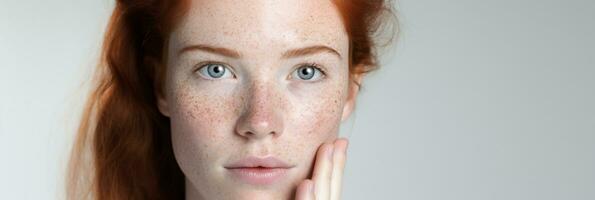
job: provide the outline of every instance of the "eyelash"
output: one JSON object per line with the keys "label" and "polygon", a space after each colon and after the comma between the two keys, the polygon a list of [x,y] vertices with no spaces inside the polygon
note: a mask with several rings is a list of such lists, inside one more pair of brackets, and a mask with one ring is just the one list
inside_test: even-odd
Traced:
{"label": "eyelash", "polygon": [[[231,68],[229,65],[219,62],[205,61],[207,62],[201,62],[195,65],[193,72],[196,73],[201,69],[206,66],[212,64],[217,64],[225,66],[228,70],[230,70],[234,77],[235,79],[236,75],[235,72]],[[327,73],[325,69],[320,64],[312,62],[308,62],[306,63],[300,64],[295,67],[292,71],[292,72],[296,70],[301,67],[308,66],[312,67],[321,72],[322,74],[322,76],[325,77],[327,76]]]}
{"label": "eyelash", "polygon": [[326,72],[321,65],[318,64],[313,62],[310,62],[306,63],[298,65],[296,69],[304,66],[309,66],[314,68],[318,70],[322,73],[323,76],[326,76],[327,74]]}
{"label": "eyelash", "polygon": [[200,70],[208,65],[221,65],[225,67],[227,71],[228,69],[234,78],[236,78],[236,74],[234,69],[231,66],[221,62],[211,61],[203,61],[205,62],[201,62],[195,65],[194,64],[193,73],[200,73],[199,70]]}

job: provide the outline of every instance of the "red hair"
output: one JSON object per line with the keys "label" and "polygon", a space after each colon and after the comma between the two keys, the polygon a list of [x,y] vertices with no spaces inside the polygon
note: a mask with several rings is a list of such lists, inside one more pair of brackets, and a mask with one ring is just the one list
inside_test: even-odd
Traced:
{"label": "red hair", "polygon": [[[94,78],[96,82],[87,102],[72,151],[67,180],[67,195],[68,199],[92,198],[101,200],[106,199],[184,199],[184,175],[175,161],[171,140],[169,119],[159,112],[156,103],[157,95],[161,95],[165,68],[165,54],[168,34],[188,9],[190,3],[186,0],[118,0],[111,17],[106,31],[99,64]],[[342,15],[350,42],[350,72],[351,80],[378,67],[373,37],[382,23],[386,20],[383,16],[391,16],[391,4],[382,0],[336,0],[336,4]]]}

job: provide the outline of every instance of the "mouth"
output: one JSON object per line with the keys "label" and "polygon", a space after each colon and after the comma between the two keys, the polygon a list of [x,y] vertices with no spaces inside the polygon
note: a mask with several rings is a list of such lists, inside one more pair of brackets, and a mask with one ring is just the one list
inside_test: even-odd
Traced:
{"label": "mouth", "polygon": [[250,156],[252,157],[246,157],[226,166],[225,167],[232,177],[237,180],[244,183],[255,185],[269,185],[279,181],[287,177],[287,172],[295,166],[286,163],[274,157],[269,157],[261,158]]}

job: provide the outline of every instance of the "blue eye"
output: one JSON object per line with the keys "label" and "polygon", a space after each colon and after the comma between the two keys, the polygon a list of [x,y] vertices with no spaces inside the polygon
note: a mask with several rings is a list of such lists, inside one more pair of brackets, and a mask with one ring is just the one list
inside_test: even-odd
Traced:
{"label": "blue eye", "polygon": [[292,75],[293,78],[298,78],[302,80],[309,81],[314,81],[320,79],[324,75],[322,71],[317,67],[316,66],[311,64],[307,64],[300,67],[295,70]]}
{"label": "blue eye", "polygon": [[221,64],[205,64],[198,70],[201,75],[207,78],[212,79],[217,79],[233,77],[231,72],[225,65]]}

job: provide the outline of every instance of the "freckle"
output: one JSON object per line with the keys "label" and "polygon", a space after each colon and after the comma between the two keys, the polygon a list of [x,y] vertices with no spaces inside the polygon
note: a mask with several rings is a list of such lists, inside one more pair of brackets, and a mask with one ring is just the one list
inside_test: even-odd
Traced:
{"label": "freckle", "polygon": [[196,119],[196,118],[193,113],[194,112],[188,111],[187,114],[188,112],[188,116],[189,114],[192,119]]}

